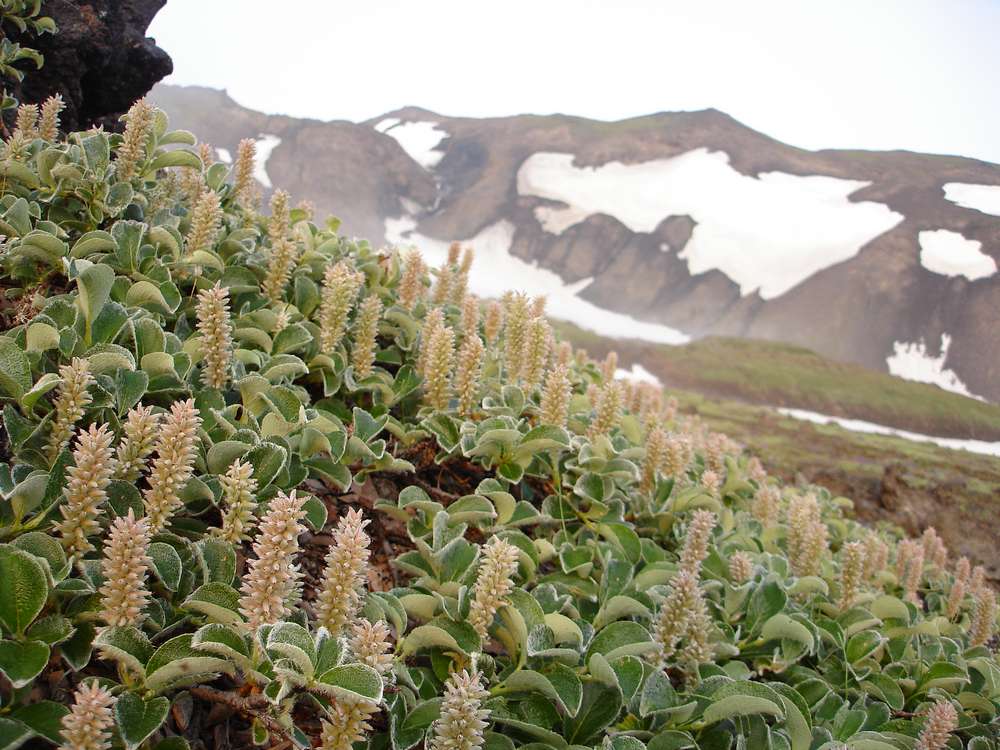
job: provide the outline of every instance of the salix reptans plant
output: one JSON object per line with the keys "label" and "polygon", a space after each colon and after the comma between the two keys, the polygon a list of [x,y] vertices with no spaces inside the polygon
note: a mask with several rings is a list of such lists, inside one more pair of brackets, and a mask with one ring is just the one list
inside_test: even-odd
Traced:
{"label": "salix reptans plant", "polygon": [[180,497],[180,492],[192,475],[196,449],[197,432],[202,422],[192,399],[174,403],[163,422],[155,448],[156,455],[149,474],[149,485],[143,495],[143,501],[151,532],[155,534],[162,530],[172,515],[183,503]]}
{"label": "salix reptans plant", "polygon": [[444,700],[441,705],[440,718],[433,724],[429,750],[476,750],[482,747],[485,741],[484,732],[489,712],[481,707],[490,694],[483,687],[480,674],[476,671],[470,672],[465,670],[451,674],[445,684]]}
{"label": "salix reptans plant", "polygon": [[124,134],[120,145],[116,153],[116,169],[117,177],[121,180],[128,180],[135,176],[137,168],[146,158],[147,142],[152,132],[155,115],[155,109],[143,98],[135,102],[124,117],[126,124]]}
{"label": "salix reptans plant", "polygon": [[[213,248],[221,228],[222,214],[220,200],[218,194],[212,190],[206,188],[202,190],[195,203],[194,209],[189,228],[185,238],[186,249],[189,256],[199,251],[209,250]],[[192,258],[197,264],[197,258]]]}
{"label": "salix reptans plant", "polygon": [[286,601],[293,590],[299,575],[295,559],[299,549],[298,536],[305,529],[300,520],[306,515],[303,507],[306,497],[293,490],[289,493],[281,492],[271,500],[268,510],[261,520],[253,546],[253,558],[248,561],[248,568],[240,588],[239,611],[244,617],[251,632],[256,632],[261,625],[275,623],[290,614]]}
{"label": "salix reptans plant", "polygon": [[135,519],[131,508],[126,516],[119,517],[112,522],[104,548],[101,570],[104,582],[100,589],[100,619],[111,627],[136,626],[141,624],[144,609],[150,597],[145,580],[151,561],[148,552],[151,531],[145,518]]}
{"label": "salix reptans plant", "polygon": [[405,255],[403,261],[404,266],[399,286],[399,303],[402,308],[408,311],[412,311],[416,305],[422,298],[424,294],[424,279],[426,272],[426,266],[419,251],[411,248]]}
{"label": "salix reptans plant", "polygon": [[598,389],[594,405],[594,416],[588,434],[592,439],[600,435],[609,435],[619,424],[622,413],[622,393],[621,382],[610,380]]}
{"label": "salix reptans plant", "polygon": [[249,138],[244,138],[238,143],[237,154],[234,167],[233,194],[236,201],[243,205],[248,205],[254,183],[254,172],[256,156],[256,142]]}
{"label": "salix reptans plant", "polygon": [[325,559],[325,570],[316,603],[317,621],[335,636],[356,619],[360,607],[365,579],[365,568],[368,562],[370,538],[364,531],[368,523],[359,509],[350,509],[341,517],[333,534],[333,543]]}
{"label": "salix reptans plant", "polygon": [[95,382],[87,359],[73,358],[70,364],[61,366],[58,371],[62,381],[58,388],[53,411],[54,415],[48,442],[47,456],[50,463],[54,462],[58,456],[68,444],[75,426],[92,400],[87,388]]}
{"label": "salix reptans plant", "polygon": [[446,408],[451,397],[452,385],[452,371],[454,364],[454,330],[449,326],[445,325],[434,330],[428,345],[428,349],[424,375],[424,403],[436,409]]}
{"label": "salix reptans plant", "polygon": [[373,294],[365,298],[359,308],[353,334],[353,343],[351,351],[351,362],[355,377],[364,378],[371,374],[376,356],[376,341],[378,330],[378,324],[381,318],[383,310],[383,303],[377,295]]}
{"label": "salix reptans plant", "polygon": [[59,750],[109,750],[111,746],[111,730],[113,723],[112,709],[116,698],[103,686],[94,680],[80,685],[75,692],[73,704],[68,713],[62,717],[60,734],[62,741]]}
{"label": "salix reptans plant", "polygon": [[427,371],[427,363],[430,356],[433,341],[438,331],[444,327],[445,323],[444,312],[439,308],[434,308],[428,312],[421,329],[418,355],[416,363],[416,370],[419,375],[426,377]]}
{"label": "salix reptans plant", "polygon": [[828,530],[822,519],[819,505],[815,496],[810,493],[799,493],[790,500],[788,511],[787,536],[787,550],[792,569],[799,576],[816,575],[819,571],[820,564],[827,549],[827,540]]}
{"label": "salix reptans plant", "polygon": [[559,427],[566,427],[569,414],[569,407],[572,394],[572,384],[569,378],[568,366],[562,364],[556,364],[547,374],[542,392],[540,407],[540,418],[542,423]]}
{"label": "salix reptans plant", "polygon": [[853,541],[844,545],[841,551],[841,578],[840,583],[841,589],[839,607],[843,610],[849,609],[853,604],[858,594],[859,587],[864,578],[865,554],[865,545],[861,542]]}
{"label": "salix reptans plant", "polygon": [[62,543],[70,557],[80,557],[95,548],[89,539],[101,528],[98,519],[107,496],[106,489],[111,480],[114,468],[113,452],[111,447],[113,436],[106,425],[91,425],[89,430],[79,433],[73,455],[74,465],[66,469],[67,479],[64,502],[59,508],[64,519],[55,525],[62,538]]}
{"label": "salix reptans plant", "polygon": [[153,412],[153,406],[137,405],[128,411],[123,428],[124,435],[118,447],[114,469],[114,478],[130,482],[135,481],[141,474],[148,456],[152,453],[157,437],[157,432],[161,415]]}
{"label": "salix reptans plant", "polygon": [[262,290],[267,298],[273,303],[277,303],[282,299],[292,273],[298,261],[299,253],[298,243],[282,236],[273,240],[269,255],[266,275],[262,286]]}
{"label": "salix reptans plant", "polygon": [[318,319],[320,331],[320,347],[323,352],[332,352],[342,340],[347,328],[348,317],[354,305],[363,281],[363,275],[356,271],[349,261],[343,260],[328,267],[324,276],[323,290]]}
{"label": "salix reptans plant", "polygon": [[458,353],[455,380],[455,390],[457,394],[458,408],[459,413],[466,416],[471,414],[477,403],[482,373],[485,348],[477,332],[465,339]]}
{"label": "salix reptans plant", "polygon": [[223,490],[222,527],[213,527],[212,532],[224,540],[233,544],[238,544],[250,538],[250,531],[255,519],[256,500],[254,494],[257,490],[257,484],[253,477],[253,466],[237,458],[219,480]]}
{"label": "salix reptans plant", "polygon": [[496,345],[501,331],[504,325],[504,315],[502,303],[494,300],[487,305],[483,323],[483,329],[485,338],[487,343],[492,346]]}
{"label": "salix reptans plant", "polygon": [[734,584],[741,585],[750,580],[753,575],[753,560],[745,551],[738,551],[729,556],[728,566],[730,579]]}
{"label": "salix reptans plant", "polygon": [[366,619],[362,619],[352,625],[348,643],[351,653],[357,661],[370,667],[384,677],[388,675],[392,669],[393,659],[389,628],[385,621],[379,620],[372,622]]}
{"label": "salix reptans plant", "polygon": [[650,493],[655,487],[658,476],[666,462],[668,442],[668,436],[665,430],[659,426],[654,426],[646,437],[645,454],[643,459],[641,487],[644,492]]}
{"label": "salix reptans plant", "polygon": [[716,514],[707,510],[696,510],[691,517],[686,533],[684,545],[681,552],[679,570],[689,572],[698,578],[701,566],[708,554],[708,549],[713,529],[719,520]]}
{"label": "salix reptans plant", "polygon": [[41,106],[38,124],[38,136],[44,140],[54,141],[58,138],[60,123],[60,115],[66,106],[63,97],[58,93],[47,98]]}
{"label": "salix reptans plant", "polygon": [[229,290],[217,282],[214,286],[203,290],[199,294],[196,309],[197,328],[201,336],[200,343],[203,363],[202,380],[205,386],[217,389],[223,389],[229,381],[232,356],[232,325],[229,307]]}
{"label": "salix reptans plant", "polygon": [[473,589],[473,599],[470,605],[468,621],[483,640],[487,637],[489,628],[498,609],[506,603],[506,598],[514,588],[513,576],[517,570],[519,556],[517,548],[505,540],[495,537],[484,547],[475,585]]}
{"label": "salix reptans plant", "polygon": [[532,319],[527,325],[524,345],[522,379],[527,390],[532,390],[541,383],[543,373],[549,356],[550,342],[552,335],[551,328],[545,319],[540,317]]}

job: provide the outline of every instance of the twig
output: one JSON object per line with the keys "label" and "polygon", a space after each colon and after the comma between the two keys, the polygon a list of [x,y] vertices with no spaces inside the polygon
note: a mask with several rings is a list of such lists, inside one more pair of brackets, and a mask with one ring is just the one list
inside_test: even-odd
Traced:
{"label": "twig", "polygon": [[268,699],[262,694],[255,694],[247,696],[242,696],[234,692],[221,690],[206,686],[195,686],[188,689],[190,694],[197,698],[229,707],[248,718],[259,720],[270,732],[277,735],[286,742],[291,743],[291,739],[286,729],[278,721],[260,710],[270,705]]}

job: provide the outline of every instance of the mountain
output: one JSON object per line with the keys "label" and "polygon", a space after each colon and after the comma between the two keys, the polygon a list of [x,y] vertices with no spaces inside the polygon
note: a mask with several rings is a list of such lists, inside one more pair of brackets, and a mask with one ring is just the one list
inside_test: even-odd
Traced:
{"label": "mountain", "polygon": [[343,219],[345,231],[372,239],[417,244],[433,262],[442,257],[450,240],[467,241],[478,249],[473,289],[485,295],[513,286],[548,295],[550,313],[606,334],[673,344],[710,334],[774,340],[806,346],[827,356],[1000,401],[1000,328],[993,323],[1000,306],[1000,166],[968,158],[897,151],[802,150],[776,141],[715,110],[656,114],[613,123],[560,115],[481,119],[449,117],[409,106],[363,123],[327,122],[266,115],[241,107],[221,91],[158,85],[150,98],[170,113],[174,125],[194,130],[229,155],[244,136],[261,139],[263,186],[273,181]]}

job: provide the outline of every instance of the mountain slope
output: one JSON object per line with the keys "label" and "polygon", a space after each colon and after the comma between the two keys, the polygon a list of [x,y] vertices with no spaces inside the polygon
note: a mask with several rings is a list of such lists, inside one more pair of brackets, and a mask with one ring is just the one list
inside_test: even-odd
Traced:
{"label": "mountain slope", "polygon": [[[519,259],[556,273],[560,279],[547,278],[554,315],[583,322],[596,306],[632,317],[615,319],[621,333],[668,340],[716,334],[778,340],[803,345],[834,358],[930,380],[949,388],[1000,401],[1000,330],[992,323],[1000,302],[996,263],[1000,252],[1000,167],[971,159],[904,152],[806,151],[776,141],[715,110],[658,114],[611,123],[558,115],[479,119],[446,117],[409,107],[360,124],[322,123],[261,115],[239,107],[219,92],[158,86],[152,97],[179,122],[231,150],[239,138],[268,132],[283,138],[266,163],[289,189],[344,218],[348,231],[422,245],[434,260],[450,240],[468,240],[496,259],[487,278],[473,279],[473,289],[490,292],[499,272],[508,275],[503,285],[528,285],[527,274],[541,273]],[[626,330],[638,320],[669,327],[646,334]]]}

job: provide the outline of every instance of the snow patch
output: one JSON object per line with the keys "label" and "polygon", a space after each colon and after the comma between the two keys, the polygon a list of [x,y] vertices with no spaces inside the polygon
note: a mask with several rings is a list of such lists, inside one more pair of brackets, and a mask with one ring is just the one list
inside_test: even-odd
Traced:
{"label": "snow patch", "polygon": [[959,206],[975,210],[1000,217],[1000,186],[964,183],[945,183],[943,187],[945,198]]}
{"label": "snow patch", "polygon": [[861,420],[837,417],[800,409],[788,408],[778,408],[777,411],[784,415],[818,424],[835,424],[847,430],[864,433],[898,437],[917,442],[928,442],[947,448],[986,455],[1000,456],[1000,442],[990,442],[978,440],[947,438],[911,432]]}
{"label": "snow patch", "polygon": [[943,229],[918,232],[918,241],[921,248],[920,260],[923,267],[935,273],[947,276],[964,276],[971,281],[991,276],[997,272],[997,265],[994,259],[982,252],[982,242],[967,239],[960,233]]}
{"label": "snow patch", "polygon": [[953,370],[944,368],[951,342],[950,334],[941,334],[940,356],[934,357],[929,354],[923,338],[917,342],[894,342],[892,354],[886,358],[886,363],[891,374],[908,380],[936,385],[946,390],[980,400],[985,400],[971,393]]}
{"label": "snow patch", "polygon": [[739,285],[743,295],[758,291],[764,299],[776,298],[820,270],[854,257],[867,242],[897,225],[904,217],[878,202],[849,202],[848,196],[871,183],[823,176],[798,176],[776,172],[763,173],[757,178],[741,174],[731,167],[727,153],[699,148],[674,157],[628,165],[615,161],[596,167],[575,167],[573,154],[544,152],[533,153],[518,169],[517,192],[564,203],[566,208],[546,206],[536,208],[536,217],[547,232],[558,234],[594,213],[608,213],[636,232],[651,232],[670,215],[689,215],[696,224],[691,237],[681,255],[693,275],[717,268]]}
{"label": "snow patch", "polygon": [[281,138],[271,134],[261,134],[255,142],[256,150],[256,157],[254,165],[253,174],[254,178],[266,188],[272,188],[272,183],[266,169],[267,162],[273,151],[281,142]]}
{"label": "snow patch", "polygon": [[656,386],[661,386],[661,382],[657,376],[650,372],[639,363],[634,363],[629,371],[619,367],[615,372],[615,378],[640,383],[647,383]]}
{"label": "snow patch", "polygon": [[[497,298],[510,289],[522,291],[532,296],[547,296],[547,311],[552,317],[568,321],[601,335],[620,338],[634,338],[657,343],[678,344],[688,342],[689,336],[667,326],[640,321],[626,315],[605,310],[577,296],[593,279],[585,279],[568,285],[555,273],[511,255],[510,250],[515,229],[510,222],[503,220],[485,228],[474,237],[461,242],[475,247],[477,257],[470,274],[470,290],[480,296]],[[429,265],[439,265],[445,261],[450,243],[416,233],[417,223],[411,216],[385,220],[385,235],[389,243],[419,247]]]}
{"label": "snow patch", "polygon": [[227,149],[219,147],[216,148],[217,158],[223,163],[228,164],[232,164],[232,157],[230,151]]}
{"label": "snow patch", "polygon": [[376,124],[375,129],[395,139],[409,156],[426,169],[433,170],[444,156],[444,152],[435,149],[449,134],[445,131],[437,127],[438,123],[426,121],[402,122],[396,118],[387,118]]}

